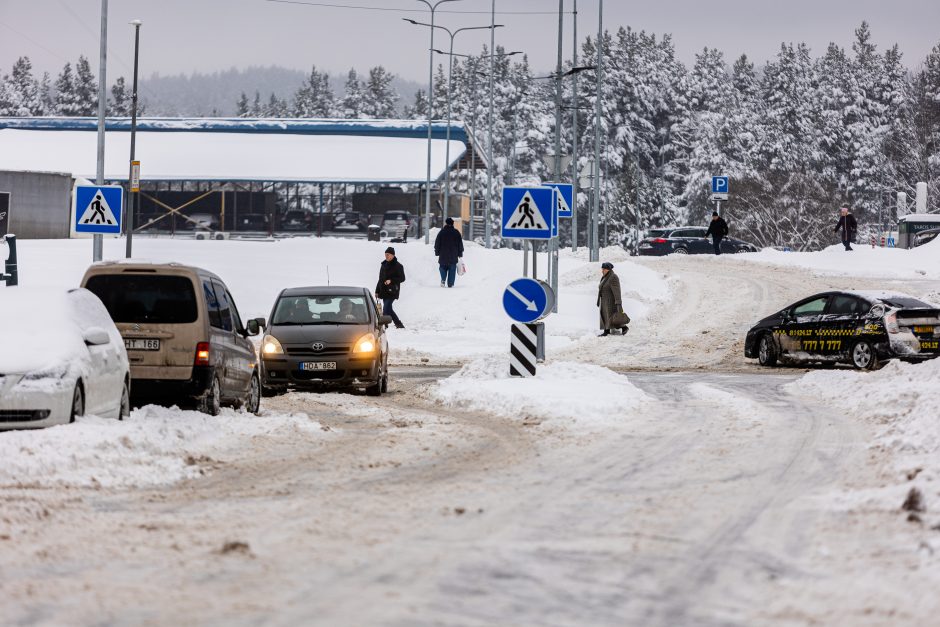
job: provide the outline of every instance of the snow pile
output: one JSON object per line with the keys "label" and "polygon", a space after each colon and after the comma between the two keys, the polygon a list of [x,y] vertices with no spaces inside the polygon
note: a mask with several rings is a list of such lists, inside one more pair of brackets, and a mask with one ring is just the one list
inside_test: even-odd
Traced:
{"label": "snow pile", "polygon": [[509,418],[517,418],[524,421],[558,421],[570,426],[578,425],[588,427],[622,425],[652,399],[629,381],[627,377],[598,366],[568,362],[539,364],[536,378],[510,378],[509,373],[509,361],[507,356],[481,358],[466,365],[453,375],[435,385],[430,392],[432,398],[445,406],[486,412]]}
{"label": "snow pile", "polygon": [[148,406],[135,411],[124,421],[109,420],[91,416],[81,417],[74,423],[39,430],[0,432],[0,487],[42,487],[57,486],[80,487],[137,487],[161,485],[196,477],[206,472],[204,466],[238,453],[249,438],[279,436],[289,437],[321,437],[322,427],[304,414],[258,416],[229,409],[214,417],[192,411]]}
{"label": "snow pile", "polygon": [[[890,473],[907,487],[919,487],[924,494],[935,495],[935,490],[927,491],[923,485],[940,481],[940,373],[940,358],[920,363],[889,362],[883,369],[874,372],[836,371],[818,371],[809,373],[787,387],[800,394],[810,394],[816,399],[821,399],[849,415],[873,422],[880,427],[870,448],[886,453],[890,459]],[[884,503],[890,508],[898,508],[901,504],[896,491],[892,490],[884,498],[894,499]]]}

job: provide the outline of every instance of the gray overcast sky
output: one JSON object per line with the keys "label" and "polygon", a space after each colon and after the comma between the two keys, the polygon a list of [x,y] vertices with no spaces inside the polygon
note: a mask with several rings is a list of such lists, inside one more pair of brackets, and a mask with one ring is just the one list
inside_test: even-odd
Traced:
{"label": "gray overcast sky", "polygon": [[[345,73],[351,66],[361,70],[380,64],[404,78],[425,82],[428,68],[428,29],[404,23],[401,17],[428,20],[427,11],[414,13],[392,10],[357,10],[254,0],[113,0],[109,1],[109,83],[118,75],[131,76],[133,55],[133,28],[126,23],[135,18],[142,19],[141,75],[185,73],[272,64],[307,70],[313,64],[332,73]],[[847,47],[859,22],[868,20],[880,49],[898,42],[909,67],[918,66],[929,50],[940,42],[940,0],[672,0],[646,1],[607,0],[604,9],[605,27],[613,30],[622,25],[660,33],[672,33],[679,57],[688,64],[696,51],[707,45],[723,50],[730,61],[744,52],[759,64],[773,56],[782,41],[806,41],[817,54],[831,41]],[[37,72],[49,71],[54,77],[65,63],[85,53],[97,71],[101,0],[0,0],[0,71],[9,72],[17,56],[29,55]],[[543,70],[555,66],[558,0],[497,0],[497,22],[507,25],[497,31],[497,44],[527,52],[534,69]],[[489,24],[490,0],[463,0],[440,6],[437,22],[453,28]],[[425,6],[415,0],[322,0],[332,4],[380,7],[387,9],[420,9]],[[597,0],[579,1],[578,39],[597,30]],[[458,34],[454,51],[476,53],[489,38],[486,30]],[[566,0],[564,55],[571,57],[571,0]],[[500,12],[542,12],[546,14],[512,15]],[[444,9],[479,13],[443,13]],[[438,35],[436,47],[444,44]]]}

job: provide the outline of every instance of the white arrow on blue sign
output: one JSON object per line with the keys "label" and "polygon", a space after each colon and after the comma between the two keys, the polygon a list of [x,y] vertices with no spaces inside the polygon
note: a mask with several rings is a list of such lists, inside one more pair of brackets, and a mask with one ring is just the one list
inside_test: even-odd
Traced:
{"label": "white arrow on blue sign", "polygon": [[553,221],[557,222],[557,211],[555,195],[556,191],[551,187],[524,187],[508,186],[503,188],[501,230],[502,237],[510,239],[550,239],[553,235]]}
{"label": "white arrow on blue sign", "polygon": [[72,237],[78,237],[97,234],[117,236],[121,234],[122,224],[124,189],[120,186],[92,185],[76,185],[74,190],[72,208],[71,233]]}
{"label": "white arrow on blue sign", "polygon": [[547,186],[553,187],[558,190],[557,207],[558,205],[558,218],[572,218],[573,196],[573,185],[569,184],[555,183],[546,183]]}
{"label": "white arrow on blue sign", "polygon": [[520,278],[509,284],[504,292],[503,299],[503,307],[506,312],[513,320],[523,323],[535,322],[548,314],[552,307],[554,298],[548,285],[540,281],[529,278]]}
{"label": "white arrow on blue sign", "polygon": [[711,190],[713,194],[729,194],[729,176],[712,176],[712,188]]}

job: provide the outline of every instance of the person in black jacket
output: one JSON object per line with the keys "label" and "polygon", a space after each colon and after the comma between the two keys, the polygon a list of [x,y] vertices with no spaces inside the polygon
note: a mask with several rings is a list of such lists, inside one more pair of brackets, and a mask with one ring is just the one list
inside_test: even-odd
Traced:
{"label": "person in black jacket", "polygon": [[841,239],[846,251],[852,251],[851,244],[855,239],[857,231],[857,222],[854,216],[849,211],[849,207],[843,206],[840,211],[840,218],[833,232],[837,232],[841,231]]}
{"label": "person in black jacket", "polygon": [[726,222],[717,212],[713,212],[712,216],[712,220],[706,233],[705,237],[712,236],[714,249],[716,255],[721,255],[720,246],[721,240],[727,235],[729,230]]}
{"label": "person in black jacket", "polygon": [[385,252],[385,260],[381,264],[378,280],[375,291],[375,297],[383,302],[383,314],[391,317],[397,329],[405,327],[393,309],[394,300],[398,299],[400,294],[400,285],[406,280],[403,265],[396,259],[394,247],[388,247]]}
{"label": "person in black jacket", "polygon": [[453,287],[456,279],[458,259],[462,258],[464,250],[462,235],[455,229],[453,219],[448,217],[445,222],[445,226],[440,231],[435,240],[434,246],[435,254],[438,258],[441,281],[441,287],[447,286],[449,288]]}

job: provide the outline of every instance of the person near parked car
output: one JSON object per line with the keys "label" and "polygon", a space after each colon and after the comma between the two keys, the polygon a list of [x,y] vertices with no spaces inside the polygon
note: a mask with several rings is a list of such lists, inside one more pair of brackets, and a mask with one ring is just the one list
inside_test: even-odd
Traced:
{"label": "person near parked car", "polygon": [[464,248],[462,236],[454,226],[454,220],[448,217],[445,221],[445,225],[439,232],[435,240],[434,246],[435,254],[438,258],[441,281],[441,287],[453,288],[455,282],[459,260],[463,256]]}
{"label": "person near parked car", "polygon": [[619,329],[624,336],[628,331],[629,317],[623,312],[621,290],[619,278],[613,271],[613,264],[605,261],[601,266],[602,278],[600,279],[597,302],[600,312],[600,327],[603,331],[602,336],[608,336],[612,330]]}
{"label": "person near parked car", "polygon": [[709,234],[712,238],[715,255],[720,255],[721,253],[720,245],[723,238],[728,235],[729,230],[726,221],[717,212],[713,212],[711,222],[705,236],[707,240]]}
{"label": "person near parked car", "polygon": [[381,264],[378,280],[375,291],[376,298],[381,300],[383,304],[383,314],[391,317],[396,327],[400,329],[405,327],[393,309],[393,303],[400,297],[400,286],[405,280],[405,272],[402,264],[398,261],[393,247],[388,247],[385,252],[385,259]]}
{"label": "person near parked car", "polygon": [[833,232],[840,232],[842,244],[844,245],[846,251],[852,251],[851,243],[854,242],[857,232],[857,222],[855,217],[850,212],[848,206],[843,206],[840,211],[840,217]]}

